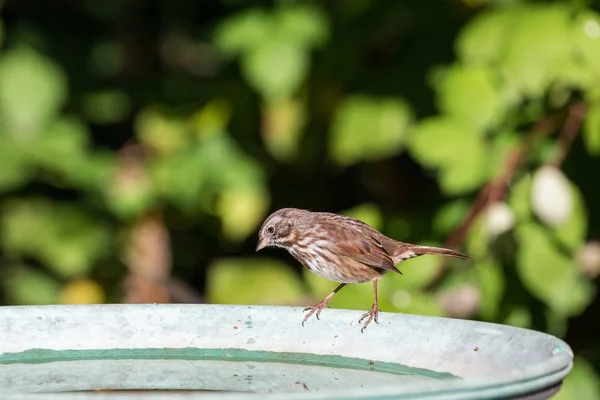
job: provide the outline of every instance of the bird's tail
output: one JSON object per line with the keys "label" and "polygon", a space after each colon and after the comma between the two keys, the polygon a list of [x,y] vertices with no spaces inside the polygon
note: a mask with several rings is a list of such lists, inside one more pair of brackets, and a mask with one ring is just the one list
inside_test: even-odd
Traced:
{"label": "bird's tail", "polygon": [[471,259],[467,255],[450,249],[429,246],[425,246],[402,243],[404,245],[398,247],[393,256],[393,260],[395,264],[397,264],[404,260],[428,254],[455,257],[468,260]]}

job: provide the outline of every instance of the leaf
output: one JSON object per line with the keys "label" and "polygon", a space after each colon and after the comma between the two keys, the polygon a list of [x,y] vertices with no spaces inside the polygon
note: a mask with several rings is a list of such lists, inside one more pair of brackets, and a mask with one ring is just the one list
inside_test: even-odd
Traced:
{"label": "leaf", "polygon": [[16,138],[26,135],[29,139],[56,115],[62,106],[67,96],[67,83],[64,74],[56,64],[32,50],[19,48],[5,53],[0,59],[0,119],[8,133]]}
{"label": "leaf", "polygon": [[577,186],[571,183],[569,189],[571,193],[572,201],[572,210],[568,219],[561,224],[558,225],[553,229],[556,236],[560,241],[572,251],[576,251],[583,246],[587,236],[588,224],[588,214],[585,206],[583,197]]}
{"label": "leaf", "polygon": [[593,102],[589,107],[587,115],[584,124],[583,135],[584,143],[589,154],[593,156],[600,156],[600,102]]}
{"label": "leaf", "polygon": [[59,303],[64,304],[100,304],[104,302],[105,295],[102,287],[95,281],[88,279],[81,279],[79,280],[74,280],[69,282],[62,288],[59,299]]}
{"label": "leaf", "polygon": [[35,305],[56,304],[59,297],[60,286],[59,282],[41,271],[24,266],[16,265],[7,268],[7,275],[2,283],[9,303],[19,305]]}
{"label": "leaf", "polygon": [[439,274],[442,267],[440,256],[428,255],[423,256],[401,262],[397,267],[403,274],[390,273],[386,274],[385,278],[380,281],[380,286],[392,288],[413,290],[414,289],[421,289],[425,287],[435,279]]}
{"label": "leaf", "polygon": [[2,168],[0,168],[0,193],[15,189],[23,185],[33,174],[33,169],[25,153],[21,150],[20,146],[16,145],[10,139],[2,138],[0,141],[0,160],[2,160]]}
{"label": "leaf", "polygon": [[377,230],[381,230],[383,222],[383,217],[379,208],[375,204],[369,203],[363,203],[352,208],[344,211],[341,214],[357,219],[366,223],[372,227]]}
{"label": "leaf", "polygon": [[446,235],[448,234],[463,221],[470,207],[470,203],[464,199],[458,199],[445,204],[438,209],[434,217],[433,228],[435,232],[441,235]]}
{"label": "leaf", "polygon": [[525,174],[513,184],[508,196],[508,203],[513,211],[517,221],[526,221],[530,219],[532,214],[531,205],[531,194],[532,178],[530,174]]}
{"label": "leaf", "polygon": [[305,107],[303,103],[295,99],[290,98],[269,102],[263,107],[262,113],[263,125],[263,137],[270,153],[279,160],[285,162],[292,162],[297,152],[299,144],[302,137],[302,130],[307,118]]}
{"label": "leaf", "polygon": [[226,128],[231,118],[232,106],[229,101],[220,99],[215,99],[210,101],[199,110],[192,116],[192,124],[198,138],[205,138],[225,133]]}
{"label": "leaf", "polygon": [[171,115],[167,115],[165,111],[155,107],[148,107],[142,111],[136,116],[135,125],[135,133],[140,142],[149,148],[161,154],[170,154],[186,147],[189,143],[189,139],[186,135],[186,122],[183,118]]}
{"label": "leaf", "polygon": [[598,50],[600,47],[600,16],[598,13],[588,9],[584,9],[578,13],[572,25],[573,29],[571,39],[579,55],[583,57],[585,65],[589,71],[595,75],[597,80],[600,64],[600,55]]}
{"label": "leaf", "polygon": [[495,321],[499,312],[506,285],[504,273],[499,262],[491,257],[477,263],[476,272],[480,289],[481,297],[479,311],[483,319],[490,321]]}
{"label": "leaf", "polygon": [[524,286],[535,296],[546,303],[555,312],[567,316],[577,315],[583,311],[593,298],[595,294],[594,287],[587,281],[580,277],[574,260],[568,258],[556,249],[544,229],[535,223],[524,223],[516,227],[516,234],[519,245],[517,256],[517,269]]}
{"label": "leaf", "polygon": [[284,6],[280,8],[274,16],[275,28],[274,30],[280,38],[287,42],[302,46],[306,48],[323,45],[328,38],[328,22],[323,12],[316,8],[306,5],[297,5],[293,6]]}
{"label": "leaf", "polygon": [[274,101],[291,96],[298,89],[308,73],[309,65],[308,53],[299,46],[276,38],[272,38],[249,53],[244,55],[242,59],[242,71],[248,83],[269,101]]}
{"label": "leaf", "polygon": [[380,99],[357,95],[345,98],[336,110],[332,122],[329,140],[329,152],[332,158],[340,165],[350,165],[362,161],[373,161],[387,157],[399,152],[404,144],[407,132],[412,122],[412,112],[405,102],[391,98],[380,98]]}
{"label": "leaf", "polygon": [[263,11],[259,10],[250,10],[238,14],[226,20],[218,28],[215,35],[215,43],[218,49],[226,55],[230,56],[255,49],[267,41],[272,34],[272,19],[270,15]]}
{"label": "leaf", "polygon": [[33,200],[15,200],[8,203],[3,211],[4,216],[0,224],[0,232],[7,254],[31,256],[45,263],[62,277],[73,277],[82,276],[88,273],[98,259],[106,254],[109,249],[110,238],[108,230],[104,225],[87,213],[72,205],[57,205],[44,200],[31,199]]}
{"label": "leaf", "polygon": [[130,98],[125,92],[118,90],[108,90],[87,95],[83,100],[83,110],[89,120],[94,123],[99,124],[113,124],[122,121],[127,117],[131,110],[132,106]]}
{"label": "leaf", "polygon": [[449,116],[467,124],[478,130],[484,130],[497,124],[507,111],[509,107],[509,103],[496,84],[497,78],[491,69],[480,67],[469,67],[454,65],[444,72],[436,86],[439,109]]}
{"label": "leaf", "polygon": [[432,117],[423,120],[411,135],[409,144],[412,155],[421,163],[427,166],[440,168],[440,185],[445,192],[454,195],[467,192],[478,187],[489,179],[493,171],[493,166],[489,162],[487,146],[479,132],[461,122],[451,118],[443,117]]}
{"label": "leaf", "polygon": [[516,87],[523,96],[537,98],[541,97],[553,81],[561,75],[561,67],[569,62],[571,46],[569,42],[570,30],[568,9],[555,5],[528,5],[520,8],[520,12],[511,27],[506,48],[502,58],[500,66],[508,85]]}
{"label": "leaf", "polygon": [[443,309],[434,296],[417,291],[411,291],[399,289],[389,294],[390,302],[394,307],[394,311],[410,314],[430,316],[436,316],[440,317],[445,316]]}
{"label": "leaf", "polygon": [[457,157],[454,162],[443,165],[441,170],[440,185],[444,192],[450,195],[456,195],[466,193],[478,188],[483,184],[486,183],[491,176],[492,171],[486,155],[487,149],[483,142],[479,140],[473,140],[466,143],[460,154],[462,157]]}
{"label": "leaf", "polygon": [[532,324],[531,319],[531,313],[527,308],[523,307],[515,307],[510,311],[504,320],[502,324],[524,328],[530,328]]}
{"label": "leaf", "polygon": [[241,259],[220,259],[210,265],[207,274],[207,298],[210,303],[217,304],[268,304],[285,305],[300,304],[303,294],[302,285],[299,279],[289,266],[277,261],[266,259]]}
{"label": "leaf", "polygon": [[600,378],[595,371],[594,367],[586,360],[581,357],[575,356],[573,364],[573,368],[563,382],[563,384],[560,391],[552,398],[556,400],[567,400],[578,399],[595,400],[600,399]]}
{"label": "leaf", "polygon": [[464,27],[456,41],[456,50],[461,60],[467,64],[478,65],[494,65],[499,61],[507,44],[510,39],[511,30],[518,15],[519,10],[516,8],[505,8],[505,9],[486,11],[479,14],[469,23]]}
{"label": "leaf", "polygon": [[[409,147],[413,157],[421,163],[430,167],[437,167],[446,164],[450,164],[465,155],[465,151],[464,146],[479,140],[480,133],[461,122],[445,117],[431,117],[422,120],[416,127],[410,136]],[[480,143],[474,147],[481,147]]]}
{"label": "leaf", "polygon": [[254,231],[260,223],[264,215],[268,208],[269,198],[268,193],[261,188],[247,187],[232,187],[224,190],[220,195],[217,202],[217,212],[222,222],[222,230],[226,237],[234,241],[242,240]]}

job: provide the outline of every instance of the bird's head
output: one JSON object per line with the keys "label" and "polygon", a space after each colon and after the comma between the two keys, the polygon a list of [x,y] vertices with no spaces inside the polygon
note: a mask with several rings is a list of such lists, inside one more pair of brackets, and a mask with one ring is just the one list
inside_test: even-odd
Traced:
{"label": "bird's head", "polygon": [[292,208],[285,208],[274,212],[265,220],[259,231],[258,240],[256,252],[266,247],[273,246],[287,248],[296,240],[296,231],[294,227],[295,224],[303,214],[308,213],[308,211]]}

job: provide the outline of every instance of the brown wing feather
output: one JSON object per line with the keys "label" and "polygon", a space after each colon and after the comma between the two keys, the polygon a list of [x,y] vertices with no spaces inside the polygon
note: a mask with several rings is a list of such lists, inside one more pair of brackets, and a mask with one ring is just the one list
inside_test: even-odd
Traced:
{"label": "brown wing feather", "polygon": [[372,237],[368,239],[338,241],[334,252],[339,255],[346,256],[373,268],[378,268],[402,274],[395,266],[393,261],[390,256],[376,239]]}

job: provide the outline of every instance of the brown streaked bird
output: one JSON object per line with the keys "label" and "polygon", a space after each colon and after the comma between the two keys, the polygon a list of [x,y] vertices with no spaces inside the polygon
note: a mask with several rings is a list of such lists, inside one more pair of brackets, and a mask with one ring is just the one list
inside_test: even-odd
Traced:
{"label": "brown streaked bird", "polygon": [[320,312],[326,307],[333,296],[347,284],[354,283],[373,282],[373,304],[371,310],[359,317],[359,323],[366,319],[361,332],[373,321],[378,323],[377,282],[387,271],[402,274],[395,266],[405,260],[419,256],[429,254],[448,256],[464,259],[469,259],[468,255],[448,249],[399,242],[384,235],[365,223],[350,217],[324,212],[314,212],[293,208],[283,208],[271,214],[261,226],[256,251],[271,246],[284,248],[297,260],[314,273],[327,279],[341,284],[318,304],[306,307],[304,311],[310,311],[303,319],[302,326],[314,313],[319,320]]}

